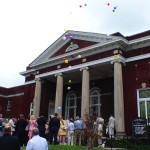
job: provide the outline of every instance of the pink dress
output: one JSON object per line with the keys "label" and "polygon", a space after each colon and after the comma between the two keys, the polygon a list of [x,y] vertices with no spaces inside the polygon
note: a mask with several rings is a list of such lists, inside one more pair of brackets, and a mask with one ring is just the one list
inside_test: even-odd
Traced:
{"label": "pink dress", "polygon": [[29,120],[28,123],[28,127],[29,131],[28,134],[30,140],[32,137],[32,129],[36,127],[37,127],[37,123],[36,120]]}

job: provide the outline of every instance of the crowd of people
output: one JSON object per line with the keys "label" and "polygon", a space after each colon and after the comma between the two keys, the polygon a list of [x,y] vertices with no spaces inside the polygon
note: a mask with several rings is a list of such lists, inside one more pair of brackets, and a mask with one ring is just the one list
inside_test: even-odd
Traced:
{"label": "crowd of people", "polygon": [[[33,150],[32,148],[35,142],[37,147],[40,142],[39,148],[40,147],[42,146],[41,141],[43,141],[43,149],[41,147],[41,150],[49,150],[47,144],[51,144],[70,145],[77,145],[81,146],[82,144],[83,139],[84,135],[86,132],[94,134],[98,147],[104,147],[105,142],[101,141],[103,136],[107,136],[110,138],[114,138],[115,119],[111,114],[109,119],[107,123],[105,123],[103,118],[99,117],[98,118],[94,120],[92,116],[85,120],[83,120],[78,116],[75,117],[77,118],[72,118],[65,120],[64,120],[62,116],[58,116],[57,112],[55,114],[50,116],[49,120],[48,120],[42,115],[37,119],[32,115],[31,115],[29,120],[25,119],[23,114],[20,114],[19,118],[18,119],[11,117],[8,119],[4,119],[1,113],[0,116],[0,147],[1,145],[1,138],[5,136],[6,134],[10,133],[12,137],[17,137],[18,139],[19,147],[26,146],[26,150]],[[89,136],[88,135],[87,140],[91,137]],[[20,150],[18,149],[13,149],[16,150]]]}

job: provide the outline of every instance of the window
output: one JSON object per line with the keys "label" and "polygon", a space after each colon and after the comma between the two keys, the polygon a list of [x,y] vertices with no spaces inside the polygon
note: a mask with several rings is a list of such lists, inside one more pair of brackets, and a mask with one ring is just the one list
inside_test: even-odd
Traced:
{"label": "window", "polygon": [[54,115],[55,105],[54,101],[52,100],[50,100],[49,103],[48,114],[48,118],[50,115]]}
{"label": "window", "polygon": [[12,105],[12,100],[8,100],[7,109],[7,111],[11,111]]}
{"label": "window", "polygon": [[97,87],[93,88],[90,90],[90,105],[89,103],[90,111],[90,116],[91,114],[94,118],[94,115],[96,117],[100,116],[100,105],[101,107],[100,98],[100,92],[99,88],[95,88]]}
{"label": "window", "polygon": [[77,97],[75,93],[76,92],[69,92],[66,97],[66,108],[65,106],[66,111],[64,112],[66,112],[65,117],[67,119],[71,118],[75,118],[76,116],[76,105]]}
{"label": "window", "polygon": [[33,115],[33,106],[34,108],[33,103],[34,102],[30,103],[30,116]]}
{"label": "window", "polygon": [[149,121],[150,117],[150,88],[146,88],[148,89],[141,89],[137,90],[137,95],[138,101],[137,99],[138,107],[138,116],[142,118],[148,119]]}

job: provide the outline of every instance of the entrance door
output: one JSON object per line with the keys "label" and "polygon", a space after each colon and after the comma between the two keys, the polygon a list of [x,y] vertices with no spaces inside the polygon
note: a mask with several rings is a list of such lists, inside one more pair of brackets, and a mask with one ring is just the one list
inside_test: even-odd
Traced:
{"label": "entrance door", "polygon": [[75,93],[76,92],[71,92],[67,94],[66,99],[65,115],[65,119],[74,118],[76,117],[76,108],[77,106],[76,105],[77,97]]}

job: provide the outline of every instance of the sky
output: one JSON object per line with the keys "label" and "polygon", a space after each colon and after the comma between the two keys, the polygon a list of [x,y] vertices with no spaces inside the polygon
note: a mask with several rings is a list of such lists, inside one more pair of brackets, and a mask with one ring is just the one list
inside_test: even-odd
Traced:
{"label": "sky", "polygon": [[17,86],[24,84],[25,78],[18,73],[25,71],[27,66],[36,58],[48,47],[60,37],[65,31],[65,29],[70,30],[90,32],[100,33],[105,34],[111,34],[117,32],[119,32],[125,36],[129,36],[135,34],[146,31],[150,29],[150,0],[0,0],[0,86],[7,88]]}

